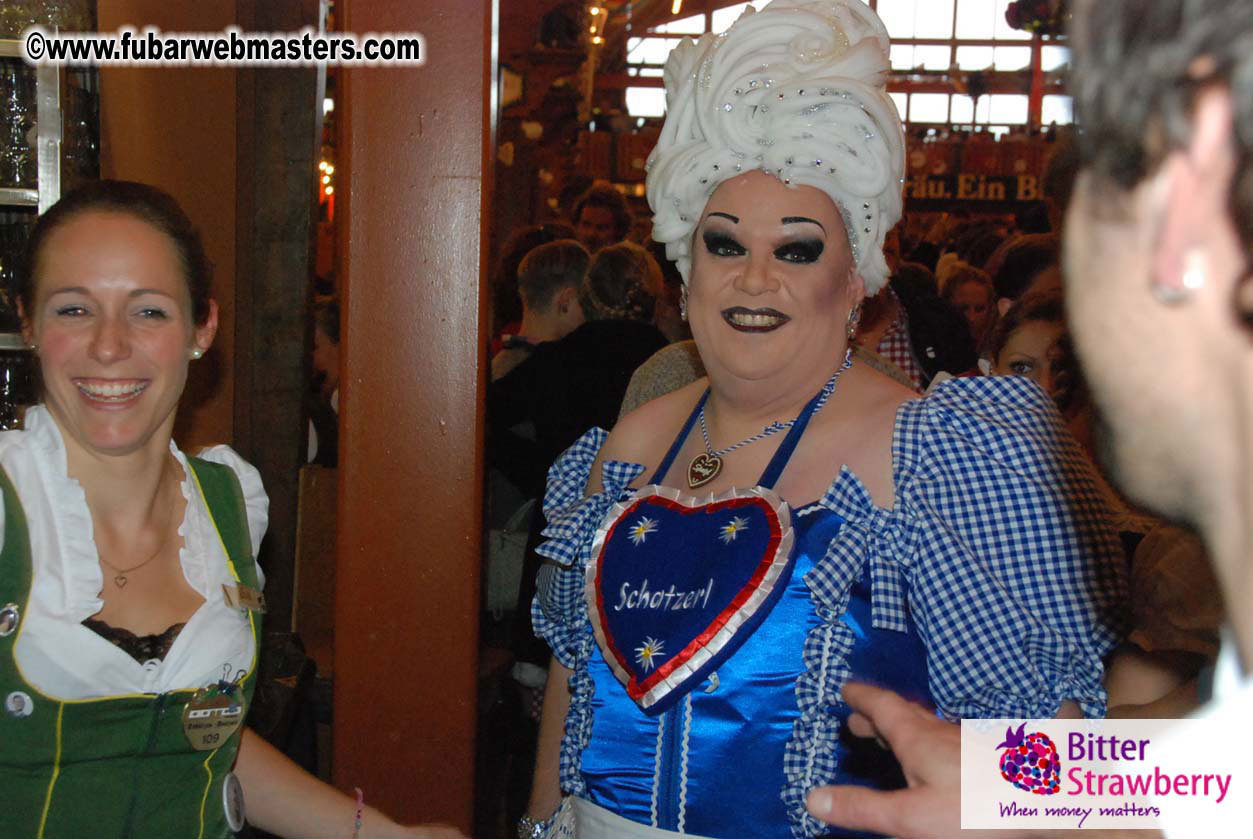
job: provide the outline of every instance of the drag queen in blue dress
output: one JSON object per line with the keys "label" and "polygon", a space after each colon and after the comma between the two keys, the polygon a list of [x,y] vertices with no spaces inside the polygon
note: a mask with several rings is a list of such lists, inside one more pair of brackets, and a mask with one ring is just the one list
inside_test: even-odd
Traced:
{"label": "drag queen in blue dress", "polygon": [[553,465],[544,502],[549,525],[533,619],[553,651],[535,785],[520,835],[768,837],[839,836],[805,814],[806,792],[831,782],[902,787],[901,773],[887,752],[847,734],[841,688],[850,677],[881,684],[933,707],[946,719],[1104,714],[1103,660],[1121,637],[1125,591],[1119,548],[1093,482],[1048,397],[1029,380],[1013,378],[951,380],[923,399],[852,358],[849,348],[860,301],[887,281],[881,241],[902,212],[903,128],[882,86],[889,71],[887,32],[861,2],[777,2],[746,14],[725,34],[679,45],[666,64],[668,116],[647,176],[655,233],[685,277],[686,309],[708,376],[627,415],[611,433],[592,429]]}

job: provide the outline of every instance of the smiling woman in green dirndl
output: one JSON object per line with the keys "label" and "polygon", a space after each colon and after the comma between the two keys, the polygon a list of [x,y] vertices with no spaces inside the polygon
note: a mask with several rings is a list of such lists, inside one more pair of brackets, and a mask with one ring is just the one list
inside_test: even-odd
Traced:
{"label": "smiling woman in green dirndl", "polygon": [[25,430],[0,433],[0,489],[3,495],[0,565],[0,805],[7,835],[21,837],[225,837],[242,828],[244,820],[283,836],[358,836],[364,820],[371,836],[457,836],[447,828],[403,828],[307,774],[242,725],[254,692],[263,607],[263,576],[254,559],[267,523],[268,502],[257,471],[224,445],[189,458],[172,442],[172,428],[190,363],[210,348],[219,320],[209,289],[210,268],[198,235],[173,197],[138,183],[104,181],[87,185],[66,196],[39,219],[29,239],[25,283],[18,294],[26,338],[39,357],[44,399],[26,414]]}

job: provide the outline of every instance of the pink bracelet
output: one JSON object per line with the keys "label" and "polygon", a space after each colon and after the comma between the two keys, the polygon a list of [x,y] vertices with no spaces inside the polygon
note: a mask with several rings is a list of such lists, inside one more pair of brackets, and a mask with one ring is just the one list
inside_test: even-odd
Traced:
{"label": "pink bracelet", "polygon": [[364,799],[363,792],[360,788],[354,788],[356,796],[356,810],[353,834],[351,839],[360,839],[360,832],[363,825]]}

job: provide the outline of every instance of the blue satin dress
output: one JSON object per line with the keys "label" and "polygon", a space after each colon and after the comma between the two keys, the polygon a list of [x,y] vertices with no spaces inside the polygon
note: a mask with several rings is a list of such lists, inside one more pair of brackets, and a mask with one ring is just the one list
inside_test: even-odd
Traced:
{"label": "blue satin dress", "polygon": [[[553,465],[545,498],[544,563],[532,612],[535,629],[572,676],[559,768],[562,789],[644,826],[713,837],[796,837],[847,836],[807,816],[804,804],[809,789],[832,782],[890,788],[904,783],[889,753],[848,733],[841,689],[851,677],[886,686],[935,708],[945,718],[1051,718],[1065,700],[1075,700],[1090,718],[1106,713],[1102,660],[1117,646],[1126,629],[1125,563],[1097,484],[1047,394],[1027,378],[951,379],[898,409],[893,439],[893,506],[878,508],[855,475],[843,468],[820,499],[792,511],[792,567],[779,572],[773,608],[737,648],[676,686],[666,701],[641,711],[618,679],[624,654],[640,648],[620,645],[611,671],[599,647],[597,632],[604,633],[605,592],[587,588],[587,577],[599,568],[624,569],[625,558],[603,565],[615,540],[599,540],[604,525],[641,500],[631,487],[645,470],[639,464],[598,458],[607,433],[592,428]],[[772,486],[795,449],[801,430],[794,426],[760,483]],[[647,556],[650,591],[668,585],[665,556]],[[602,493],[585,492],[597,462]],[[659,547],[672,526],[661,520],[652,538]],[[683,554],[683,568],[717,566]],[[677,441],[661,471],[668,470],[681,444]],[[597,612],[590,609],[588,594],[601,595]]]}
{"label": "blue satin dress", "polygon": [[[593,731],[580,761],[587,799],[635,822],[673,831],[712,837],[788,837],[800,834],[803,815],[789,810],[784,770],[798,717],[797,682],[807,670],[803,655],[806,639],[821,623],[804,576],[821,558],[844,522],[839,516],[815,503],[793,513],[795,563],[780,599],[756,630],[711,676],[658,717],[645,714],[627,694],[606,663],[600,648],[594,645],[587,670],[595,685],[591,702]],[[929,703],[925,647],[910,619],[905,633],[871,626],[871,583],[866,572],[851,590],[847,610],[840,619],[855,639],[845,659],[850,674]],[[834,750],[839,769],[834,781],[891,790],[905,785],[894,757],[873,742],[854,737],[842,726],[849,710],[834,696],[828,713],[840,719],[839,738]],[[812,406],[791,429],[758,483],[762,487],[773,487],[803,434]],[[694,411],[652,480],[657,484],[669,470],[704,401]],[[832,837],[863,834],[831,832]]]}

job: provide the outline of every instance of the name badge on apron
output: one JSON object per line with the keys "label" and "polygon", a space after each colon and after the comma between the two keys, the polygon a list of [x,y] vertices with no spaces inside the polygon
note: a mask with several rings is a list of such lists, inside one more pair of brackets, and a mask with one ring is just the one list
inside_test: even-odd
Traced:
{"label": "name badge on apron", "polygon": [[243,693],[240,684],[245,673],[241,669],[233,681],[227,681],[225,673],[223,679],[198,690],[184,708],[182,715],[182,722],[185,735],[193,748],[199,751],[212,750],[223,746],[241,726],[245,716]]}
{"label": "name badge on apron", "polygon": [[240,611],[262,613],[266,612],[264,596],[259,590],[242,584],[236,585],[223,585],[225,600],[229,607]]}

